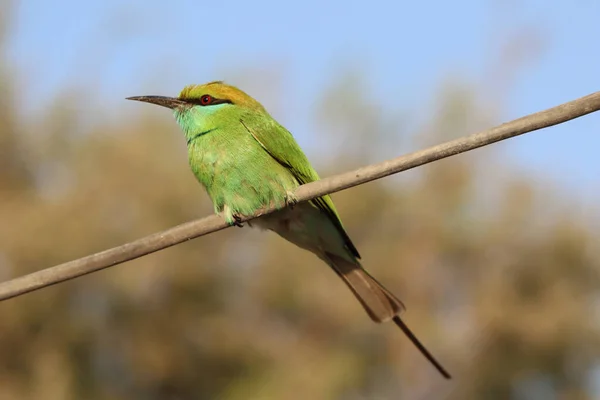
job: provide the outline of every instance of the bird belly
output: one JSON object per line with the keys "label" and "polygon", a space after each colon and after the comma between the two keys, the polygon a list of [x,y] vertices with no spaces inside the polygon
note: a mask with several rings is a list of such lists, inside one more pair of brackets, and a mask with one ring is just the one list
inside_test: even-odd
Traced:
{"label": "bird belly", "polygon": [[286,240],[321,257],[327,252],[336,254],[350,260],[354,260],[345,247],[344,240],[328,216],[309,202],[298,203],[293,209],[285,206],[287,194],[294,191],[299,185],[296,179],[288,169],[280,164],[261,148],[257,144],[249,135],[240,137],[237,143],[222,143],[214,136],[207,135],[190,148],[190,163],[193,172],[206,189],[213,203],[215,212],[221,214],[231,225],[235,220],[234,215],[244,216],[253,215],[273,206],[280,210],[250,221],[250,226],[273,231]]}
{"label": "bird belly", "polygon": [[260,148],[260,152],[244,152],[237,149],[227,149],[220,152],[216,146],[203,152],[194,154],[195,162],[191,163],[193,172],[206,189],[213,203],[216,213],[221,213],[230,224],[234,221],[233,215],[251,215],[270,207],[284,208],[286,204],[286,193],[294,190],[298,185],[297,181],[289,171],[277,162]]}
{"label": "bird belly", "polygon": [[297,205],[293,208],[286,208],[250,221],[251,225],[263,229],[271,230],[288,241],[323,258],[326,252],[336,254],[351,261],[355,260],[348,252],[344,245],[343,239],[334,224],[330,221],[329,217],[320,210],[308,202],[304,202]]}

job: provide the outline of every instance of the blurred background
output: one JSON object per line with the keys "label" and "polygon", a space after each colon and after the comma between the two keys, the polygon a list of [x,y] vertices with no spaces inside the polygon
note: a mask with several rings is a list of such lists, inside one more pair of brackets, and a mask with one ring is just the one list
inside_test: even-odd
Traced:
{"label": "blurred background", "polygon": [[[346,227],[363,256],[364,265],[407,304],[406,321],[456,379],[446,383],[392,324],[373,325],[347,288],[321,261],[270,233],[238,228],[222,231],[110,269],[0,303],[0,399],[175,399],[589,399],[600,398],[600,262],[599,115],[592,115],[333,195]],[[590,0],[548,2],[539,0],[429,2],[310,0],[301,2],[81,1],[0,0],[0,280],[5,280],[93,253],[213,212],[210,201],[189,170],[183,137],[168,110],[123,99],[135,95],[177,95],[183,85],[223,79],[255,96],[295,136],[322,176],[328,176],[464,135],[589,94],[600,89],[600,54],[597,50],[599,2]]]}

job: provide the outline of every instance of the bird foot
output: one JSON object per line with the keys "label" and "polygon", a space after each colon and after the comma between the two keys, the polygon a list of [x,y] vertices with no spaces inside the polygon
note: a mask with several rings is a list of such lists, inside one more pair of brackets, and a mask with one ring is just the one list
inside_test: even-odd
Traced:
{"label": "bird foot", "polygon": [[298,201],[295,195],[291,192],[286,192],[285,199],[286,205],[291,209],[293,209],[298,202]]}
{"label": "bird foot", "polygon": [[233,222],[232,224],[236,226],[241,228],[244,226],[241,218],[240,215],[236,214],[232,214]]}
{"label": "bird foot", "polygon": [[243,227],[242,219],[240,215],[234,212],[233,211],[228,205],[225,205],[221,211],[215,210],[218,214],[222,215],[227,223],[231,226],[234,226]]}

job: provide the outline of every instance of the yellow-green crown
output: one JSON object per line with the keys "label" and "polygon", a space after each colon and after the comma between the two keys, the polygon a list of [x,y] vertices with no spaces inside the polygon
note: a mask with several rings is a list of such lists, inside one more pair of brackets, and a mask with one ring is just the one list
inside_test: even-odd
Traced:
{"label": "yellow-green crown", "polygon": [[203,84],[195,84],[186,86],[179,94],[179,99],[184,100],[197,100],[205,95],[209,95],[216,99],[229,100],[235,105],[263,111],[264,107],[260,103],[244,92],[236,87],[226,84],[222,81],[214,81]]}

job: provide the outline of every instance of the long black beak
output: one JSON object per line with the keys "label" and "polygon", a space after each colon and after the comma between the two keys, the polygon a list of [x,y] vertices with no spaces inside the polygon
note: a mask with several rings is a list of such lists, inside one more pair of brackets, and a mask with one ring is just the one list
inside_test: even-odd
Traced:
{"label": "long black beak", "polygon": [[129,100],[133,100],[145,102],[165,107],[170,109],[174,109],[178,107],[182,106],[186,104],[186,102],[177,98],[162,96],[135,96],[133,97],[129,97],[125,99]]}

